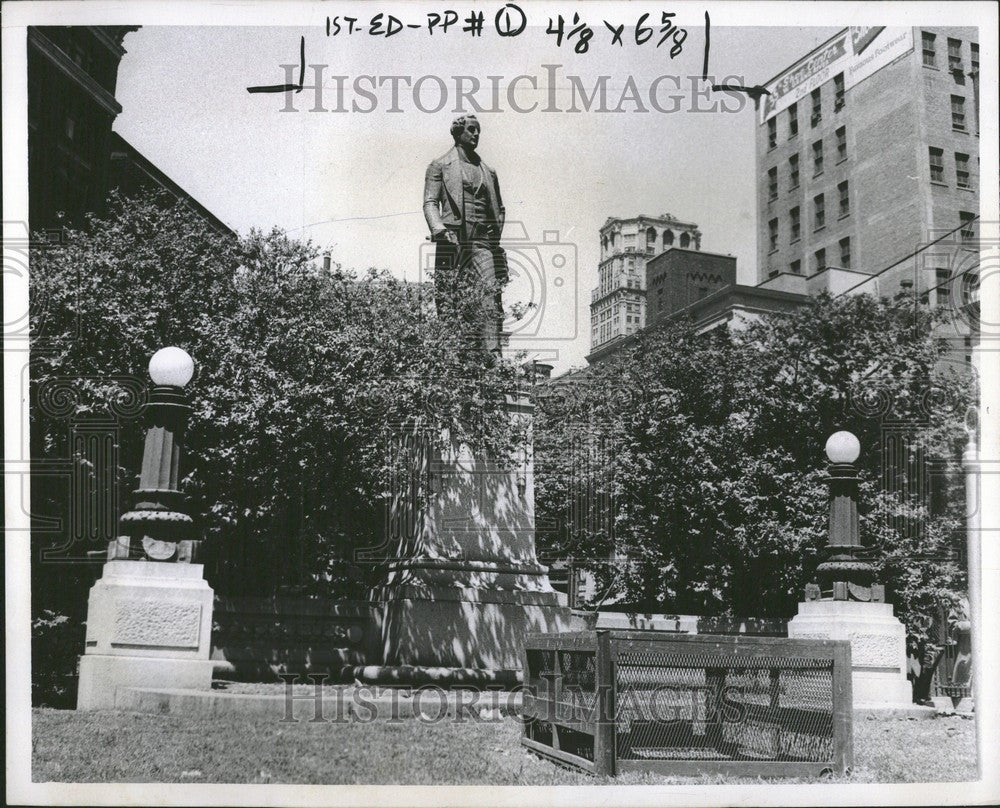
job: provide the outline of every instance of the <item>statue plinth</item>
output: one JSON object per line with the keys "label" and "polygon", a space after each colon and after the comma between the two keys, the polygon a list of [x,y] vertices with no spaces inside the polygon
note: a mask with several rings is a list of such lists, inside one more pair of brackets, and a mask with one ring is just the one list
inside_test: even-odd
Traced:
{"label": "statue plinth", "polygon": [[[559,631],[571,628],[572,617],[550,585],[546,567],[537,561],[534,537],[534,494],[530,441],[513,467],[505,466],[453,439],[444,431],[441,450],[429,435],[413,436],[409,483],[395,493],[392,516],[398,552],[387,564],[386,583],[375,595],[384,604],[383,635],[384,665],[497,670],[520,669],[523,638],[528,631]],[[524,399],[508,400],[510,418],[531,418],[531,405]],[[423,488],[417,497],[413,487]]]}

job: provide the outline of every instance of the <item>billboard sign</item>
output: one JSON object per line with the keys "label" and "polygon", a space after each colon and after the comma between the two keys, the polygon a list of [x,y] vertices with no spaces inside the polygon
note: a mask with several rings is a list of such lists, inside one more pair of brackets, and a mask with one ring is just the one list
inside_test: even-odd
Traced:
{"label": "billboard sign", "polygon": [[845,89],[849,89],[913,48],[912,28],[852,27],[839,33],[825,44],[764,86],[772,94],[763,96],[760,122],[764,123],[840,73],[844,73]]}

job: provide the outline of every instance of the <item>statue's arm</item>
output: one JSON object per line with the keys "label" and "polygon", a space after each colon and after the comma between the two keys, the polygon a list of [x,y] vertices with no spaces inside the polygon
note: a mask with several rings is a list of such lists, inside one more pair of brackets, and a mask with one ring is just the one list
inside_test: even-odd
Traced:
{"label": "statue's arm", "polygon": [[502,233],[505,221],[505,209],[500,191],[499,181],[495,170],[493,173],[493,178],[496,196],[499,207],[498,214],[498,231]]}
{"label": "statue's arm", "polygon": [[441,214],[438,200],[440,199],[443,180],[443,171],[440,163],[433,161],[426,169],[425,179],[423,209],[426,221],[432,236],[435,236],[446,230],[441,218]]}

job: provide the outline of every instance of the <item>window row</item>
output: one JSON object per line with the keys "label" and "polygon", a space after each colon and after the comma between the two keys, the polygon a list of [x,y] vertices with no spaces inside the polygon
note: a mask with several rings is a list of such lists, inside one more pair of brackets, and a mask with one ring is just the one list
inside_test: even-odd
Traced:
{"label": "window row", "polygon": [[[955,152],[954,157],[955,181],[958,188],[968,189],[972,188],[970,169],[970,157],[966,154]],[[943,149],[933,147],[929,147],[929,162],[931,182],[939,184],[947,184],[945,178],[944,155]]]}
{"label": "window row", "polygon": [[[947,68],[952,74],[956,83],[961,85],[965,84],[965,66],[962,51],[962,41],[955,38],[947,37]],[[937,35],[927,31],[921,31],[922,61],[924,66],[937,69]],[[970,73],[979,73],[979,47],[977,43],[969,42],[969,51]]]}
{"label": "window row", "polygon": [[[675,235],[673,231],[668,229],[659,234],[655,228],[651,227],[645,231],[645,240],[647,252],[659,242],[664,249],[675,244]],[[619,246],[619,241],[624,248],[636,247],[636,234],[620,234],[612,233],[601,238],[601,247],[606,252]],[[679,245],[684,248],[688,248],[693,238],[689,232],[682,232],[678,240]]]}
{"label": "window row", "polygon": [[[826,224],[826,195],[822,193],[815,196],[812,201],[812,222],[814,231],[822,230]],[[850,215],[850,201],[849,182],[845,180],[837,185],[837,204],[838,218],[843,218]],[[801,239],[801,206],[795,206],[789,210],[789,243],[793,243]],[[768,223],[769,253],[778,250],[779,234],[779,218],[772,218]]]}
{"label": "window row", "polygon": [[[849,236],[839,240],[837,247],[839,254],[839,268],[847,269],[851,269],[851,245]],[[828,268],[827,257],[827,250],[825,247],[819,249],[814,252],[812,269],[814,273],[822,271]],[[802,274],[802,259],[795,259],[789,263],[789,272],[798,275]]]}
{"label": "window row", "polygon": [[[817,87],[810,92],[810,127],[815,128],[821,123],[823,111],[822,106],[822,87]],[[788,140],[797,137],[799,130],[799,115],[798,102],[794,102],[787,108],[786,113]],[[840,72],[834,76],[834,112],[840,111],[845,105],[845,91],[844,74]],[[778,135],[778,114],[768,120],[767,125],[768,149],[776,148]]]}
{"label": "window row", "polygon": [[[822,175],[824,170],[825,151],[822,138],[813,143],[811,147],[811,160],[814,177]],[[800,157],[797,153],[789,156],[788,165],[788,190],[792,191],[799,187],[800,177]],[[840,127],[835,132],[835,147],[836,159],[838,163],[848,158],[846,127]],[[779,196],[778,166],[774,166],[768,170],[768,198],[771,202]]]}

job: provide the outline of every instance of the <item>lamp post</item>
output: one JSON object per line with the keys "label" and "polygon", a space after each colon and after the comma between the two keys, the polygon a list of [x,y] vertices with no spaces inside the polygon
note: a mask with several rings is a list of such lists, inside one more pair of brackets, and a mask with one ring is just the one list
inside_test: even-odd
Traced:
{"label": "lamp post", "polygon": [[119,706],[133,688],[211,690],[213,664],[210,659],[214,594],[194,557],[197,543],[190,538],[192,519],[184,510],[184,499],[179,487],[185,428],[189,410],[183,389],[193,376],[194,365],[190,356],[178,347],[167,347],[155,353],[148,367],[154,386],[145,414],[147,418],[142,468],[133,508],[120,518],[121,535],[110,543],[107,563],[89,595],[85,649],[81,659],[77,704],[79,710],[106,709]]}
{"label": "lamp post", "polygon": [[179,489],[185,430],[190,409],[183,389],[193,376],[194,366],[192,358],[179,347],[165,347],[156,352],[149,362],[149,373],[154,384],[146,412],[146,432],[139,486],[134,493],[134,507],[120,518],[121,535],[109,546],[108,560],[140,560],[190,562],[195,560],[198,542],[191,539],[192,519],[185,511],[185,498]]}
{"label": "lamp post", "polygon": [[828,541],[823,561],[816,569],[818,583],[806,587],[806,600],[820,599],[873,601],[880,602],[884,600],[884,587],[874,583],[874,569],[867,559],[868,553],[860,541],[857,504],[859,479],[855,463],[860,454],[860,444],[856,436],[847,431],[839,431],[829,436],[824,450],[830,463],[827,480],[830,490]]}
{"label": "lamp post", "polygon": [[875,571],[868,559],[869,553],[860,540],[857,503],[859,478],[855,464],[861,449],[858,438],[850,432],[839,431],[829,437],[824,450],[830,463],[827,480],[830,490],[828,542],[816,572],[817,582],[805,586],[805,601],[799,603],[798,612],[788,623],[788,638],[847,640],[851,643],[852,698],[855,708],[886,708],[911,710],[912,688],[906,677],[906,633],[903,624],[894,616],[891,604],[885,602],[884,586],[874,583]]}

